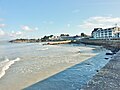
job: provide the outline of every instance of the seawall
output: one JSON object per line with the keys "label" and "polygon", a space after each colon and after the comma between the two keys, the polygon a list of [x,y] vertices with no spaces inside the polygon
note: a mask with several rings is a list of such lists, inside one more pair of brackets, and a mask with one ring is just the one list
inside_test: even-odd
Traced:
{"label": "seawall", "polygon": [[109,61],[110,62],[106,64],[93,78],[89,81],[87,85],[86,85],[81,89],[79,90],[120,90],[120,50],[119,53],[118,51],[116,55],[114,55],[114,57]]}
{"label": "seawall", "polygon": [[94,39],[80,39],[82,40],[75,42],[78,43],[86,44],[93,45],[97,45],[105,47],[107,49],[112,51],[113,52],[118,52],[120,49],[120,40],[108,40]]}

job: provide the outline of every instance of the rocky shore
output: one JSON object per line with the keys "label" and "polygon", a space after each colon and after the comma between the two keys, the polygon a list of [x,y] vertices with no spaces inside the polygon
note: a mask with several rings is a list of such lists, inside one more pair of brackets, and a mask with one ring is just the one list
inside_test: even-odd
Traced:
{"label": "rocky shore", "polygon": [[88,83],[87,85],[83,86],[83,88],[79,90],[120,90],[120,51],[118,52],[117,53],[117,54],[113,56],[113,58],[109,61],[110,62],[106,65],[99,71],[98,72]]}

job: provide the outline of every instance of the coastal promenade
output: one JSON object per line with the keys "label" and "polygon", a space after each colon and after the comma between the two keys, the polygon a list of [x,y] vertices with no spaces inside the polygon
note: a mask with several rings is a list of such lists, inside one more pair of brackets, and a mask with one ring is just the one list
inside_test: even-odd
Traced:
{"label": "coastal promenade", "polygon": [[98,72],[93,78],[93,79],[90,80],[87,85],[86,85],[81,89],[79,90],[120,90],[120,50],[116,55],[115,54],[111,60],[110,60],[108,64],[107,64],[99,71]]}

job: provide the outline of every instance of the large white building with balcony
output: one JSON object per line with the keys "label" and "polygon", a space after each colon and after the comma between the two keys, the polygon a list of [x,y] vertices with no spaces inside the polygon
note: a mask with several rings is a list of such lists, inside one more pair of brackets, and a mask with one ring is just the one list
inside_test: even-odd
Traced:
{"label": "large white building with balcony", "polygon": [[92,37],[95,39],[107,39],[116,38],[120,38],[120,27],[116,27],[118,26],[115,27],[103,29],[101,28],[94,28],[94,30],[92,32]]}

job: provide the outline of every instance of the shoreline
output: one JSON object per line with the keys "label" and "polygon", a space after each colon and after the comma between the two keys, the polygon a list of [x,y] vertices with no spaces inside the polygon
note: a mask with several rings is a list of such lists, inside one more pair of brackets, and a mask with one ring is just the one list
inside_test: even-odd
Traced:
{"label": "shoreline", "polygon": [[[86,60],[87,59],[92,57],[96,54],[95,53],[91,54],[87,52],[88,53],[82,53],[78,52],[80,49],[81,48],[81,50],[87,49],[90,50],[94,48],[88,47],[85,48],[84,46],[82,47],[78,47],[80,48],[76,47],[64,47],[62,46],[64,52],[64,48],[67,49],[68,49],[68,54],[67,56],[62,53],[61,53],[63,56],[64,57],[58,56],[57,55],[54,59],[53,56],[52,56],[48,58],[50,59],[46,60],[47,57],[41,57],[45,59],[42,59],[46,61],[43,62],[46,62],[45,66],[43,66],[43,69],[39,69],[41,70],[37,73],[35,73],[27,75],[23,73],[17,73],[20,75],[16,77],[16,74],[12,72],[16,72],[16,68],[21,68],[21,66],[19,66],[23,63],[21,62],[24,62],[20,56],[21,60],[18,62],[15,63],[17,64],[12,65],[10,69],[9,67],[9,70],[7,70],[6,74],[2,79],[1,77],[0,88],[2,90],[9,90],[10,87],[11,89],[14,90],[18,90],[26,87],[41,80],[45,79],[58,73],[68,68],[70,68],[70,67],[79,63]],[[62,48],[59,46],[60,47],[52,46],[46,46],[49,47],[52,49],[54,48],[58,49],[56,48]],[[34,60],[38,63],[42,61],[42,60],[38,61],[40,60]],[[22,76],[25,76],[25,78],[22,78]],[[9,81],[8,81],[4,79],[9,79]],[[29,61],[27,62],[32,62],[30,61]],[[24,67],[23,69],[25,70]],[[15,86],[13,87],[10,86]],[[49,50],[48,48],[47,50]],[[59,51],[61,52],[61,50]],[[70,56],[69,54],[70,52]],[[22,72],[24,72],[23,70]],[[13,79],[14,77],[14,81]],[[6,86],[7,84],[7,88]],[[72,49],[74,50],[71,50]],[[62,59],[59,59],[60,58]],[[36,77],[33,77],[34,76]]]}
{"label": "shoreline", "polygon": [[68,61],[70,60],[60,63],[59,63],[51,67],[45,68],[47,69],[42,72],[40,72],[38,76],[36,77],[39,77],[39,79],[37,78],[37,81],[26,86],[27,87],[25,87],[21,89],[25,89],[25,88],[30,86],[40,81],[46,80],[46,79],[51,77],[55,75],[60,73],[61,72],[62,72],[67,69],[75,65],[83,62],[84,61],[88,60],[88,59],[93,57],[97,54],[86,54],[82,53],[84,54],[79,53],[78,55],[77,53],[74,57],[78,58],[75,56],[77,55],[78,56],[80,54],[82,54],[80,56],[84,55],[82,56],[84,57],[81,57],[79,61],[75,60],[77,61]]}
{"label": "shoreline", "polygon": [[[55,80],[57,82],[57,79],[56,78],[59,77],[59,75],[61,75],[62,74],[62,72],[66,73],[69,72],[69,69],[71,69],[80,64],[80,65],[82,64],[85,63],[85,65],[87,64],[88,66],[83,66],[85,67],[88,68],[88,66],[91,66],[92,64],[89,63],[89,61],[91,61],[93,64],[94,60],[96,60],[97,59],[97,55],[94,56],[90,58],[86,59],[84,61],[75,64],[72,67],[70,67],[67,69],[57,74],[56,74],[50,77],[41,81],[40,79],[39,82],[27,87],[27,88],[24,88],[24,90],[38,90],[39,88],[40,90],[49,90],[50,88],[51,90],[56,90],[57,88],[56,88],[57,86],[54,87],[54,86],[52,87],[52,85],[55,85],[51,83],[55,83],[51,81],[51,79],[54,79],[55,76]],[[60,87],[58,87],[58,90],[60,89],[61,90],[65,89],[65,90],[73,90],[73,88],[71,89],[69,87],[66,88],[64,87],[62,89],[60,89]],[[58,78],[59,84],[62,85],[61,83],[63,82],[61,82],[64,77],[63,78]],[[97,66],[97,68],[99,68],[100,69],[100,67],[102,67],[102,65],[104,65],[104,63],[101,62],[101,66]],[[96,68],[93,67],[94,69],[92,74],[96,73]],[[67,74],[68,76],[67,77],[69,78],[69,75],[72,75],[70,74],[69,73]],[[103,52],[101,52],[102,55],[104,55],[106,52],[104,52],[104,54],[103,54]],[[65,80],[66,84],[69,84],[69,82],[67,82]],[[47,87],[44,86],[44,84],[47,84]],[[76,73],[76,75],[80,73]],[[71,78],[75,75],[71,76]],[[99,56],[99,54],[98,55],[100,58],[101,56]],[[87,71],[85,75],[87,74]],[[86,76],[87,78],[90,78]],[[105,60],[106,62],[107,60]],[[73,73],[75,72],[73,71]],[[75,80],[73,82],[75,82]],[[54,89],[55,87],[56,89]],[[106,56],[103,56],[106,57]],[[104,59],[102,56],[103,59]],[[77,79],[80,80],[80,79]],[[104,62],[104,60],[103,61]],[[41,85],[43,85],[41,86]],[[96,58],[95,57],[96,57]],[[90,60],[89,60],[90,59]],[[97,62],[97,61],[96,61]],[[79,68],[80,69],[80,68]],[[67,71],[67,72],[66,72]],[[71,71],[70,71],[71,72]],[[91,76],[90,76],[91,77]],[[43,83],[43,84],[42,84]],[[57,83],[56,83],[57,84]],[[51,84],[52,84],[52,85]],[[64,86],[64,85],[63,85]],[[68,85],[69,86],[69,85]],[[69,88],[69,89],[68,88]]]}
{"label": "shoreline", "polygon": [[[82,64],[83,62],[86,66],[87,64],[87,67],[92,65],[92,64],[88,62],[84,63],[85,61],[89,61],[89,59],[91,59],[97,56],[95,55],[99,53],[95,53],[98,52],[100,52],[98,51],[102,49],[102,48],[98,46],[93,46],[89,45],[91,46],[79,45],[81,46],[78,48],[76,48],[80,51],[78,52],[77,53],[75,47],[73,47],[75,51],[72,52],[74,52],[73,59],[71,62],[70,57],[62,57],[62,63],[61,61],[56,62],[56,59],[55,62],[52,58],[52,62],[56,64],[49,65],[51,66],[48,65],[41,71],[37,74],[30,74],[28,77],[26,74],[26,78],[28,79],[23,79],[23,82],[20,78],[22,77],[17,78],[19,79],[16,78],[14,78],[16,76],[14,74],[13,77],[14,79],[16,79],[17,83],[16,81],[16,84],[15,84],[11,82],[10,81],[10,86],[9,84],[9,83],[8,83],[6,88],[8,89],[5,89],[3,85],[3,87],[0,87],[3,90],[8,90],[10,87],[11,89],[11,85],[15,87],[13,87],[12,86],[12,90],[24,89],[22,88],[29,87],[31,85],[40,81],[43,81],[53,76],[55,76],[55,75],[65,71],[70,68],[76,66],[78,64]],[[12,69],[10,68],[7,72],[7,74],[11,74],[10,73]],[[17,67],[17,64],[20,65],[19,63],[16,63],[16,64],[11,67],[15,67],[13,66]],[[49,47],[57,47],[55,46],[46,46]],[[68,58],[68,59],[64,61],[64,58]],[[3,79],[8,76],[10,76],[8,75],[4,77],[3,78]],[[68,49],[69,49],[72,47],[70,46]],[[94,52],[89,52],[91,50]],[[9,80],[12,81],[12,78]],[[36,76],[35,78],[32,76]],[[50,64],[49,61],[48,64]],[[96,71],[93,72],[96,73]],[[100,53],[102,53],[101,51]],[[106,59],[105,61],[107,61]],[[21,61],[19,62],[21,63]],[[2,84],[1,82],[0,84]],[[105,54],[105,51],[104,52]],[[50,60],[51,62],[51,59]]]}

